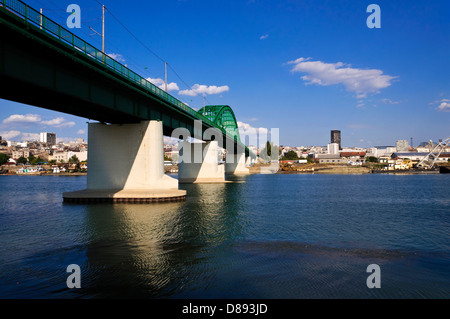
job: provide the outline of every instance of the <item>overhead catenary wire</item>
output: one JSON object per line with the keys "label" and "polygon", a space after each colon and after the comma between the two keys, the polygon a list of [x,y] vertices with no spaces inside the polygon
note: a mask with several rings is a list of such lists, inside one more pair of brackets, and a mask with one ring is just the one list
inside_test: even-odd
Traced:
{"label": "overhead catenary wire", "polygon": [[[47,12],[51,12],[52,16],[56,17],[64,24],[67,18],[64,14],[67,11],[59,6],[60,3],[57,4],[51,0],[41,1],[43,0],[35,0],[40,6],[44,11],[43,13]],[[127,57],[127,64],[138,70],[143,75],[147,78],[162,78],[160,74],[153,74],[144,66],[131,57]],[[116,45],[109,40],[105,39],[107,47],[120,56],[124,56],[120,49],[118,49]],[[79,28],[81,29],[72,30],[72,32],[81,33],[85,36],[89,38],[94,39],[94,34],[87,32],[85,28]],[[92,22],[98,21],[102,19],[101,17],[98,18],[81,21],[83,24],[87,24],[89,30],[93,30],[89,24]],[[88,9],[90,11],[95,10],[94,8],[90,7],[82,10]],[[97,3],[101,5],[100,2],[93,0]],[[49,5],[53,7],[49,8]],[[98,33],[94,29],[94,32]]]}
{"label": "overhead catenary wire", "polygon": [[[147,50],[160,60],[163,62],[167,62],[163,59],[157,54],[145,45],[140,39],[135,36],[133,32],[128,29],[109,9],[107,11],[123,28],[137,41]],[[94,0],[96,2],[100,5],[102,6],[104,5],[99,2],[100,1]]]}
{"label": "overhead catenary wire", "polygon": [[[129,29],[112,13],[110,9],[107,9],[107,11],[121,27],[129,33],[139,44],[158,59],[162,62],[166,64],[167,62],[167,65],[181,82],[188,88],[186,89],[191,89],[192,87],[193,86],[187,84],[176,71],[172,66],[170,63],[169,63],[155,52],[152,50],[143,42]],[[101,6],[105,6],[97,0],[93,0]],[[205,96],[204,98],[210,105],[211,103]]]}

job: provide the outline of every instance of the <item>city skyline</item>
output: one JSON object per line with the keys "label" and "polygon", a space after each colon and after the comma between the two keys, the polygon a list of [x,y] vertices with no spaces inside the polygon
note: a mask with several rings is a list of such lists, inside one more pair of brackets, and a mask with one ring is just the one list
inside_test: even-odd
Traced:
{"label": "city skyline", "polygon": [[[170,1],[163,3],[139,3],[139,10],[134,6],[124,6],[118,1],[103,1],[111,12],[141,41],[155,54],[145,49],[110,15],[106,15],[106,52],[159,86],[164,86],[164,65],[158,56],[174,67],[168,71],[169,93],[197,110],[203,106],[203,95],[206,95],[206,104],[226,104],[231,106],[243,131],[251,127],[280,128],[280,145],[326,145],[329,141],[330,130],[341,130],[343,146],[369,147],[379,145],[394,145],[397,140],[414,140],[414,146],[431,139],[436,142],[449,136],[448,121],[450,117],[450,93],[448,77],[450,66],[447,57],[450,46],[450,23],[443,13],[450,8],[446,1],[398,1],[394,3],[377,1],[381,9],[381,29],[369,29],[366,25],[368,1],[303,1],[299,2],[237,1],[222,3],[211,1]],[[87,119],[7,101],[0,100],[0,135],[11,140],[39,139],[39,132],[55,132],[59,140],[67,141],[79,138],[87,139]],[[71,29],[97,47],[101,48],[101,38],[92,34],[89,27],[100,31],[101,7],[93,0],[77,1],[82,10],[82,29]],[[70,1],[46,1],[43,10],[46,15],[63,25],[68,15],[65,10]],[[25,1],[37,9],[43,7],[42,1]]]}

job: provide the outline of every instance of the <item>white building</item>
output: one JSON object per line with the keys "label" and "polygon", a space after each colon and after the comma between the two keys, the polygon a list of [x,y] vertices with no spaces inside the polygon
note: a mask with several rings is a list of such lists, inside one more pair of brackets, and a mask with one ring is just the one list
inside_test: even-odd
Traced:
{"label": "white building", "polygon": [[68,156],[68,152],[54,152],[52,156],[51,154],[49,157],[49,161],[54,160],[57,162],[61,162],[65,163],[67,162],[69,158]]}
{"label": "white building", "polygon": [[72,151],[67,152],[63,151],[56,151],[52,154],[54,155],[49,156],[49,161],[51,160],[55,160],[56,162],[60,162],[67,163],[71,157],[76,156],[80,162],[87,161],[87,151],[76,152]]}
{"label": "white building", "polygon": [[328,149],[328,154],[330,154],[334,155],[339,154],[339,144],[337,143],[330,143],[329,145],[328,143],[327,151]]}
{"label": "white building", "polygon": [[400,140],[396,141],[396,146],[397,152],[408,152],[409,150],[409,144],[407,140]]}
{"label": "white building", "polygon": [[78,159],[80,162],[87,161],[87,151],[73,152],[75,151],[69,151],[68,154],[68,159],[69,159],[75,155]]}
{"label": "white building", "polygon": [[374,157],[384,157],[389,156],[389,158],[392,154],[392,153],[396,152],[396,147],[390,146],[376,146],[370,149],[370,154],[373,154]]}
{"label": "white building", "polygon": [[56,143],[56,133],[41,132],[40,135],[40,142],[42,143],[46,143],[50,145],[55,145]]}
{"label": "white building", "polygon": [[7,146],[10,147],[15,147],[13,146],[25,148],[29,145],[28,144],[27,142],[21,142],[11,141],[7,141]]}

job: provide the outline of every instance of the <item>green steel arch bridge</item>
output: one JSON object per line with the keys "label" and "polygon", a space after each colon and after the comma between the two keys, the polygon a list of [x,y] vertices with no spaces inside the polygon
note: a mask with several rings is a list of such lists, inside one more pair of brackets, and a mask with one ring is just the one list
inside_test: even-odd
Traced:
{"label": "green steel arch bridge", "polygon": [[[136,123],[149,120],[159,120],[163,122],[164,135],[169,136],[175,128],[187,128],[192,136],[202,136],[206,130],[212,128],[222,137],[220,144],[223,148],[226,143],[233,143],[234,147],[244,148],[246,156],[256,157],[240,140],[236,118],[232,109],[226,105],[210,105],[196,111],[101,51],[20,0],[0,0],[0,98],[66,113],[106,123],[117,124]],[[193,124],[197,119],[202,121],[201,131]]]}
{"label": "green steel arch bridge", "polygon": [[226,105],[209,105],[199,109],[198,113],[205,117],[212,122],[218,127],[222,128],[227,134],[236,140],[240,141],[239,131],[237,121],[234,113],[230,106]]}

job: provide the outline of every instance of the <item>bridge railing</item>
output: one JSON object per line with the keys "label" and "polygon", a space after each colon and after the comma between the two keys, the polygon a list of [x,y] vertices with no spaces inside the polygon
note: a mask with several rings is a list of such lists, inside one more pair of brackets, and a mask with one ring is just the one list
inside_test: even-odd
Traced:
{"label": "bridge railing", "polygon": [[125,77],[150,92],[156,95],[173,105],[191,114],[214,127],[217,127],[214,123],[204,116],[177,99],[130,69],[80,38],[60,25],[23,2],[19,0],[0,0],[0,6],[21,18],[50,35],[71,46],[75,49],[111,69],[121,76]]}

